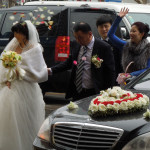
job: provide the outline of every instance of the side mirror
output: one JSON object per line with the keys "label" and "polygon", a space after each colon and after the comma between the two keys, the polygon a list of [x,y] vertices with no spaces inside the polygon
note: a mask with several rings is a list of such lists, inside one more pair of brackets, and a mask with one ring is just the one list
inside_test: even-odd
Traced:
{"label": "side mirror", "polygon": [[121,34],[123,38],[123,39],[127,39],[128,38],[127,29],[125,27],[121,27]]}

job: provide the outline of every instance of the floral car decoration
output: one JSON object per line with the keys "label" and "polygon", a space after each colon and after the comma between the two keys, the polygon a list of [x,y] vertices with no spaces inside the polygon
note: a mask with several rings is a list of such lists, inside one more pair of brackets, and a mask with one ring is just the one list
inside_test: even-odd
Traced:
{"label": "floral car decoration", "polygon": [[78,105],[71,101],[70,102],[67,106],[69,110],[77,109],[78,107]]}
{"label": "floral car decoration", "polygon": [[99,96],[98,96],[93,99],[92,100],[89,106],[89,115],[94,117],[111,115],[118,114],[134,112],[140,110],[146,109],[149,104],[149,97],[143,94],[139,93],[132,93],[131,91],[127,91],[122,89],[119,87],[116,86],[111,89],[112,88],[109,88],[105,91],[101,91]]}

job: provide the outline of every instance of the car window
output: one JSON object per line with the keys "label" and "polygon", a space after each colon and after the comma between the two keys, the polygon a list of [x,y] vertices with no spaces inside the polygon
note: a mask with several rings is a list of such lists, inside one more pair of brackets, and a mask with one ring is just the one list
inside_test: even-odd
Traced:
{"label": "car window", "polygon": [[135,84],[133,88],[137,90],[150,90],[150,73],[148,73],[145,77],[139,80],[136,84],[136,86]]}
{"label": "car window", "polygon": [[24,12],[9,12],[11,13],[7,13],[4,23],[2,27],[1,35],[0,38],[9,38],[10,37],[12,32],[11,33],[11,29],[12,25],[16,23],[20,20],[23,20],[21,21],[25,20],[29,20],[30,18],[30,17],[26,11],[26,13]]}
{"label": "car window", "polygon": [[68,10],[66,9],[63,10],[61,6],[48,6],[44,7],[40,6],[42,7],[37,7],[37,10],[34,10],[34,16],[32,17],[32,21],[35,26],[36,26],[39,33],[40,37],[44,37],[55,36],[65,35],[67,34],[67,30],[68,24],[67,22]]}
{"label": "car window", "polygon": [[[150,24],[150,13],[131,13],[129,12],[126,16],[126,17],[131,25],[132,24],[135,22],[139,21],[145,23]],[[149,33],[150,35],[150,32]]]}
{"label": "car window", "polygon": [[124,40],[126,40],[130,39],[129,32],[126,26],[123,21],[122,19],[121,22],[119,24],[119,29],[121,29],[121,33],[120,31],[121,34],[118,36],[118,34],[116,30],[116,35],[121,38]]}
{"label": "car window", "polygon": [[92,30],[93,33],[95,37],[99,37],[99,36],[96,25],[96,21],[100,16],[104,14],[108,14],[112,16],[112,20],[113,18],[114,20],[115,16],[116,15],[104,12],[102,12],[99,10],[84,10],[84,11],[81,9],[72,9],[70,19],[71,19],[70,24],[70,32],[69,30],[71,40],[73,40],[74,39],[72,31],[73,27],[75,23],[80,22],[82,21],[87,23],[91,26]]}

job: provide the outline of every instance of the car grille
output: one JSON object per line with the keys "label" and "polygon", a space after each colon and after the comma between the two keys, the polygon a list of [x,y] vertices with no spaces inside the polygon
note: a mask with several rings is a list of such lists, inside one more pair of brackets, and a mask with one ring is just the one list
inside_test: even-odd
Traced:
{"label": "car grille", "polygon": [[106,126],[90,124],[86,123],[66,122],[58,122],[54,124],[53,129],[53,141],[52,141],[55,146],[60,149],[71,150],[107,150],[112,149],[120,138],[123,133],[123,131],[124,130],[120,129]]}

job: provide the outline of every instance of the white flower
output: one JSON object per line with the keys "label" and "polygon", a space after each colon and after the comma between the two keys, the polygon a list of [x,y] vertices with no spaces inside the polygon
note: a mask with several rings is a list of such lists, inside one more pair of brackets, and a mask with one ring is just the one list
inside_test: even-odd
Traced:
{"label": "white flower", "polygon": [[33,13],[31,11],[29,14],[30,17],[33,17]]}
{"label": "white flower", "polygon": [[18,23],[19,22],[17,21],[12,24],[14,25]]}
{"label": "white flower", "polygon": [[25,17],[25,14],[23,13],[19,15],[21,16],[19,17]]}
{"label": "white flower", "polygon": [[47,7],[43,7],[43,10],[47,10]]}
{"label": "white flower", "polygon": [[51,19],[50,15],[49,17],[48,15],[47,20],[50,21]]}
{"label": "white flower", "polygon": [[9,18],[10,20],[14,20],[16,18],[14,16],[10,16]]}
{"label": "white flower", "polygon": [[47,22],[51,25],[53,25],[53,21],[51,21]]}
{"label": "white flower", "polygon": [[140,96],[139,101],[141,101],[142,105],[145,106],[147,105],[147,103],[146,99],[145,99],[141,97]]}
{"label": "white flower", "polygon": [[99,104],[98,109],[99,107],[99,111],[106,111],[107,107],[103,104]]}
{"label": "white flower", "polygon": [[113,105],[113,109],[118,113],[119,108],[120,110],[120,105],[118,103],[114,103]]}
{"label": "white flower", "polygon": [[108,93],[105,92],[105,94],[104,92],[102,96],[104,97],[108,97],[109,96]]}
{"label": "white flower", "polygon": [[108,109],[113,109],[113,105],[109,104],[107,106]]}
{"label": "white flower", "polygon": [[69,110],[70,108],[70,110],[78,108],[78,105],[71,101],[70,102],[67,106]]}
{"label": "white flower", "polygon": [[92,59],[93,63],[94,63],[98,60],[95,58]]}
{"label": "white flower", "polygon": [[109,97],[108,96],[107,101],[114,101],[117,100],[113,97]]}
{"label": "white flower", "polygon": [[90,105],[89,110],[91,110],[93,112],[97,112],[98,110],[98,105],[93,103],[91,104]]}
{"label": "white flower", "polygon": [[113,88],[110,92],[110,96],[116,97],[117,95],[117,91],[114,89]]}
{"label": "white flower", "polygon": [[40,18],[43,19],[45,18],[45,15],[43,14],[41,14]]}
{"label": "white flower", "polygon": [[108,88],[106,91],[108,94],[111,90],[111,88]]}
{"label": "white flower", "polygon": [[39,11],[42,12],[44,10],[40,7],[38,7]]}
{"label": "white flower", "polygon": [[127,103],[127,106],[129,109],[134,108],[135,105],[133,101],[128,100],[126,103]]}
{"label": "white flower", "polygon": [[141,107],[141,101],[140,101],[136,99],[135,101],[134,99],[134,103],[137,108],[140,107]]}
{"label": "white flower", "polygon": [[50,12],[51,15],[55,14],[53,13],[55,12]]}
{"label": "white flower", "polygon": [[37,20],[35,16],[32,17],[33,20]]}
{"label": "white flower", "polygon": [[47,27],[48,25],[48,23],[46,22],[44,22]]}
{"label": "white flower", "polygon": [[50,14],[50,10],[46,10],[48,11],[46,12]]}
{"label": "white flower", "polygon": [[149,102],[149,97],[145,95],[143,95],[143,97],[147,102],[148,104]]}
{"label": "white flower", "polygon": [[120,103],[120,109],[123,110],[127,110],[128,109],[127,104],[127,103],[123,101],[123,102]]}
{"label": "white flower", "polygon": [[38,12],[38,10],[33,10],[36,12]]}
{"label": "white flower", "polygon": [[92,57],[91,62],[97,67],[95,68],[100,68],[101,66],[102,61],[103,63],[103,59],[101,59],[97,56],[99,55],[95,55],[93,56]]}
{"label": "white flower", "polygon": [[144,118],[150,118],[150,110],[148,108],[147,110],[143,115]]}
{"label": "white flower", "polygon": [[53,15],[55,13],[53,12],[52,12],[49,10],[48,9],[47,13]]}
{"label": "white flower", "polygon": [[106,92],[103,90],[101,92],[100,90],[100,95],[101,95]]}
{"label": "white flower", "polygon": [[136,97],[135,94],[134,94],[130,91],[127,92],[131,95],[128,97],[132,98]]}
{"label": "white flower", "polygon": [[36,25],[40,25],[40,22],[38,21],[34,24]]}

